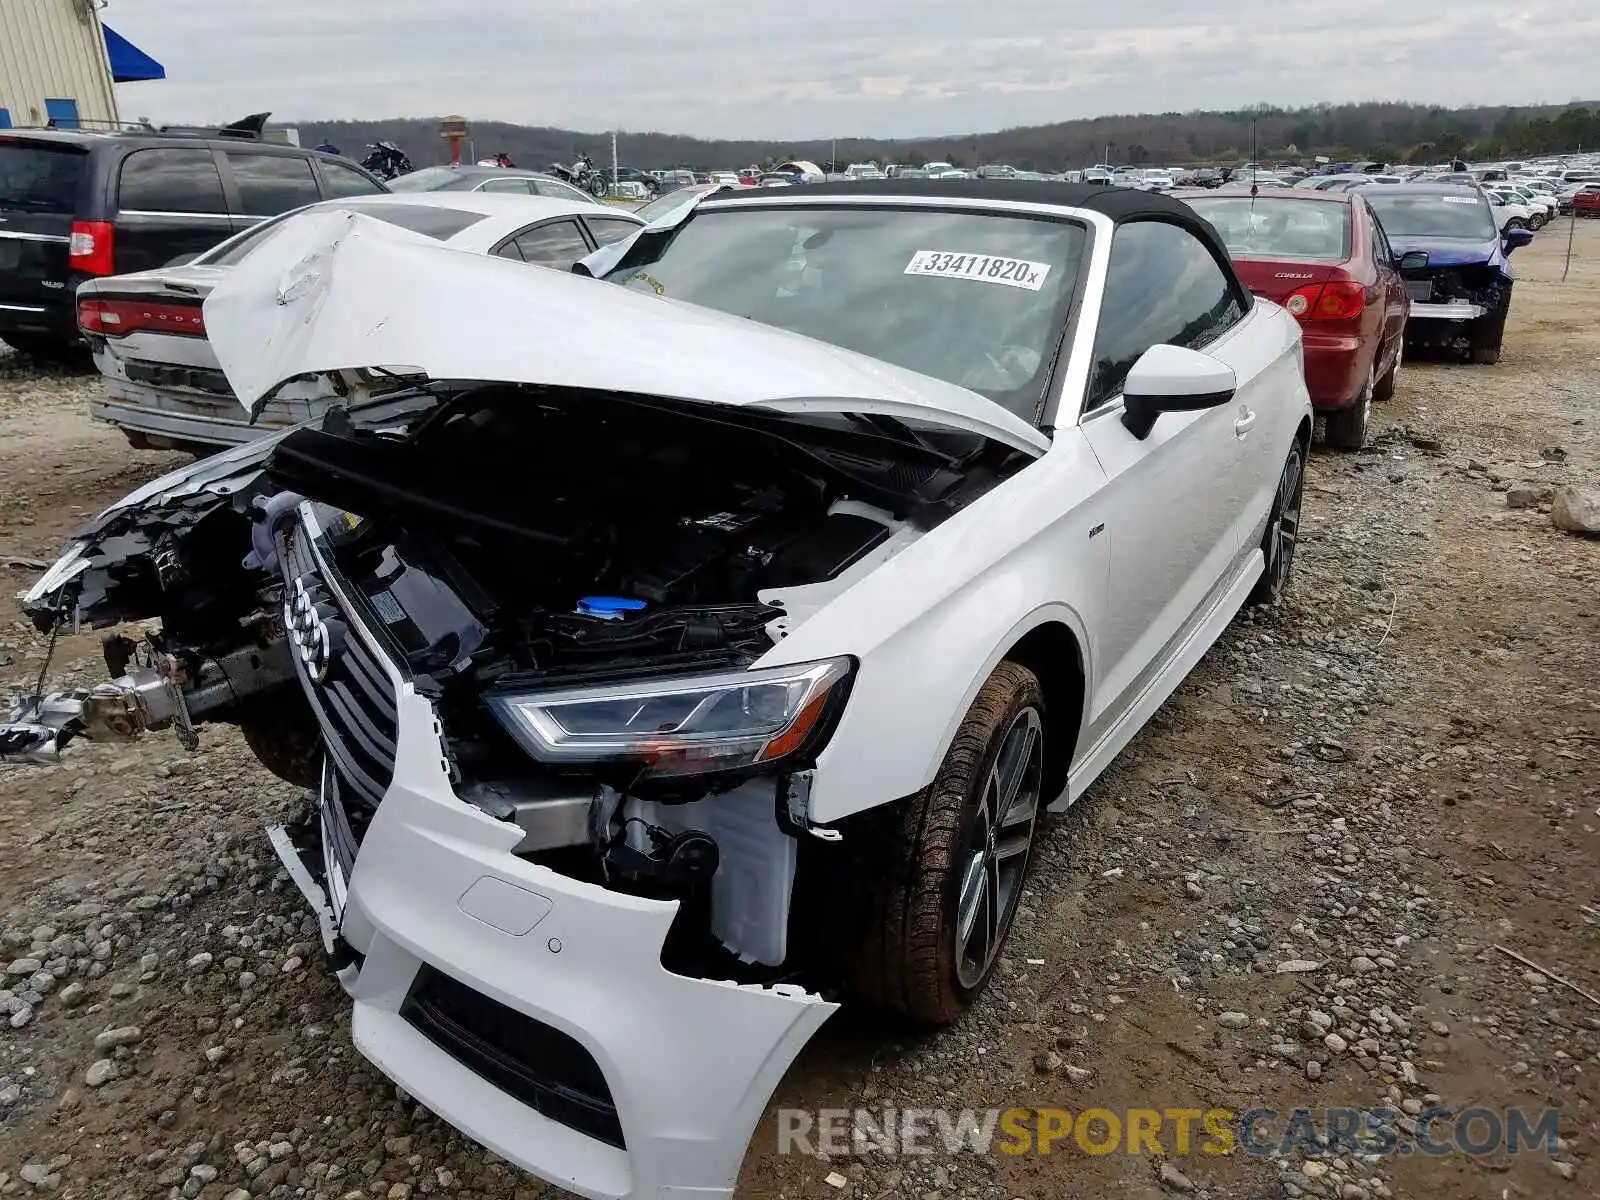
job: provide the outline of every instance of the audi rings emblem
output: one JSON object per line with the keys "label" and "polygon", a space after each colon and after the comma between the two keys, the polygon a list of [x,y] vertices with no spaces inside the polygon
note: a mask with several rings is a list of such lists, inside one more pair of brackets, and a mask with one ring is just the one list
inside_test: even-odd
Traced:
{"label": "audi rings emblem", "polygon": [[286,628],[302,666],[313,683],[321,684],[326,678],[332,661],[342,647],[342,626],[337,617],[337,610],[315,576],[304,575],[296,579],[284,606],[284,619]]}

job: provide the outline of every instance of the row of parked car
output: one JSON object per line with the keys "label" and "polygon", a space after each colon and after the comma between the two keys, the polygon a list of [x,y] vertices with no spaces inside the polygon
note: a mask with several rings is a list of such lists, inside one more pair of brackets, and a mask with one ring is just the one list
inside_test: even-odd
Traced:
{"label": "row of parked car", "polygon": [[[13,262],[1,275],[0,336],[26,352],[58,351],[85,337],[106,383],[91,415],[120,427],[137,447],[184,448],[203,454],[305,419],[332,398],[325,382],[292,385],[246,422],[204,335],[203,302],[229,269],[276,235],[287,215],[310,203],[346,206],[460,248],[561,269],[649,224],[672,220],[707,196],[746,187],[734,178],[680,186],[639,210],[601,204],[586,193],[542,172],[498,167],[429,167],[385,184],[344,159],[220,133],[216,138],[20,130],[0,137],[0,178],[7,182],[0,252]],[[1431,183],[1403,184],[1356,173],[1312,178],[1293,188],[1180,189],[1177,193],[1218,228],[1251,290],[1293,312],[1303,327],[1307,379],[1333,445],[1355,448],[1364,444],[1372,403],[1391,394],[1406,343],[1449,346],[1476,363],[1496,362],[1512,292],[1507,255],[1525,241],[1534,222],[1503,218],[1504,184],[1458,173]]]}

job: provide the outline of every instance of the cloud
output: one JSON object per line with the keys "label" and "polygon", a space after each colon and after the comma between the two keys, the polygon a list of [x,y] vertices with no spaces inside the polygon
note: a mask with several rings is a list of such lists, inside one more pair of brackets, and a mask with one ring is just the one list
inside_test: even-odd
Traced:
{"label": "cloud", "polygon": [[1528,0],[1510,16],[1502,0],[1349,0],[1337,6],[1284,6],[1280,0],[1236,0],[1222,15],[1186,0],[1130,0],[1114,5],[1073,0],[816,0],[776,7],[747,0],[462,0],[282,0],[255,6],[200,0],[114,0],[104,14],[116,29],[167,66],[168,80],[120,86],[123,114],[165,121],[229,119],[266,108],[285,120],[464,114],[471,118],[583,129],[655,129],[713,137],[913,136],[986,130],[1113,113],[1392,99],[1451,104],[1564,102],[1596,91],[1593,64],[1600,60],[1600,8],[1567,0]]}

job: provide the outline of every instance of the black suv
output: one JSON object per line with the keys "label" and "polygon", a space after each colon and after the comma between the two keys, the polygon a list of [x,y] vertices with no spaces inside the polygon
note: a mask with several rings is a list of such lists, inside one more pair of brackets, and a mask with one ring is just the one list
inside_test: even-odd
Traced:
{"label": "black suv", "polygon": [[0,338],[21,352],[46,358],[71,352],[79,343],[75,290],[84,279],[159,267],[202,252],[257,221],[321,199],[386,192],[384,184],[349,160],[263,139],[264,116],[217,129],[144,129],[116,132],[20,128],[0,132]]}

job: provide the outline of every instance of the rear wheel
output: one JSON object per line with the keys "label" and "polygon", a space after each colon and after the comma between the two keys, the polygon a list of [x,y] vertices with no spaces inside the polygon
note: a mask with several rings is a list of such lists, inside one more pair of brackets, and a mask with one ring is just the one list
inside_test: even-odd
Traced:
{"label": "rear wheel", "polygon": [[1263,539],[1264,570],[1246,601],[1249,605],[1267,605],[1279,603],[1289,584],[1298,537],[1304,478],[1304,449],[1298,437],[1292,447],[1283,469]]}
{"label": "rear wheel", "polygon": [[867,894],[854,922],[861,931],[848,956],[847,973],[851,991],[874,1006],[933,1026],[951,1023],[963,1013],[992,977],[1017,909],[1040,816],[1046,710],[1041,686],[1033,672],[1018,664],[1003,661],[985,683],[961,725],[933,783],[909,802],[883,852],[857,863],[853,883]]}
{"label": "rear wheel", "polygon": [[71,362],[86,357],[87,351],[82,342],[74,338],[39,333],[13,333],[4,335],[4,341],[19,353],[42,363],[57,364]]}
{"label": "rear wheel", "polygon": [[1373,368],[1369,366],[1369,372],[1360,394],[1348,408],[1331,411],[1326,414],[1326,434],[1328,443],[1335,448],[1348,451],[1357,451],[1363,448],[1366,440],[1375,387]]}
{"label": "rear wheel", "polygon": [[1402,362],[1404,341],[1402,336],[1397,342],[1394,359],[1387,371],[1376,381],[1373,391],[1373,400],[1380,402],[1389,401],[1394,395],[1398,375]]}

